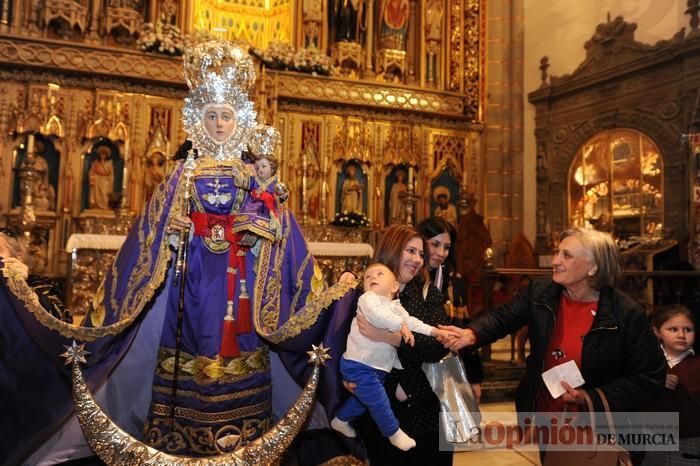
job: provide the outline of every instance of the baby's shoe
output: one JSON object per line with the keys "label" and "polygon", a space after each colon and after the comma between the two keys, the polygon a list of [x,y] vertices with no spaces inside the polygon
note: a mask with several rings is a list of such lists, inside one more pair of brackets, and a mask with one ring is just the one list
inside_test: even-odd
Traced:
{"label": "baby's shoe", "polygon": [[389,439],[390,443],[401,450],[406,451],[416,446],[415,440],[409,436],[403,431],[399,428],[397,432],[390,436]]}
{"label": "baby's shoe", "polygon": [[331,426],[334,430],[339,432],[349,438],[355,438],[357,435],[355,429],[347,422],[343,421],[336,417],[334,417],[331,422]]}

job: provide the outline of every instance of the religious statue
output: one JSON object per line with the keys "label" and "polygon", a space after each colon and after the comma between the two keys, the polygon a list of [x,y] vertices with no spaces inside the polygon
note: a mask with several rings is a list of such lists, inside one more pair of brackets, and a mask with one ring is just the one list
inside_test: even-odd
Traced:
{"label": "religious statue", "polygon": [[333,0],[333,16],[335,27],[335,41],[359,42],[360,25],[362,16],[363,4],[364,0]]}
{"label": "religious statue", "polygon": [[396,223],[406,223],[407,212],[406,195],[407,195],[406,172],[404,169],[399,169],[395,171],[396,180],[390,189],[389,208],[390,213],[389,218],[391,224]]}
{"label": "religious statue", "polygon": [[[0,377],[0,393],[9,393],[0,430],[0,458],[12,457],[9,464],[48,464],[73,441],[85,449],[84,440],[69,436],[73,403],[60,364],[55,360],[56,349],[74,339],[94,342],[99,356],[90,358],[89,389],[98,390],[111,421],[141,441],[135,462],[146,465],[147,445],[168,454],[184,456],[180,463],[195,463],[186,456],[219,456],[215,464],[242,464],[220,459],[221,454],[254,446],[257,464],[276,464],[288,437],[297,434],[304,419],[297,415],[284,429],[272,425],[273,396],[281,396],[273,404],[287,412],[290,390],[307,384],[306,352],[321,341],[341,352],[353,314],[350,302],[341,299],[352,285],[339,283],[328,288],[291,211],[266,190],[276,181],[272,166],[261,163],[273,155],[280,136],[276,129],[259,123],[250,95],[256,79],[254,63],[247,51],[227,41],[208,41],[188,49],[184,57],[185,79],[190,89],[182,110],[182,124],[193,147],[186,160],[174,162],[172,171],[159,184],[123,243],[94,298],[81,327],[57,328],[55,322],[32,322],[31,334],[13,313],[29,311],[7,303],[6,293],[0,293],[0,308],[13,314],[13,326],[0,326],[0,342],[10,334],[24,354],[3,367],[5,377]],[[345,391],[338,376],[338,357],[332,358],[321,373],[319,401],[330,416]],[[28,356],[24,352],[36,331],[52,351],[36,349]],[[26,369],[28,360],[54,369],[41,371],[41,384]],[[110,455],[128,457],[115,437],[110,437]],[[107,147],[98,149],[94,165],[109,161]],[[244,152],[257,158],[258,172],[251,178],[252,164],[243,159]],[[254,222],[245,222],[254,202],[262,203]],[[257,237],[254,247],[242,242],[246,234]],[[273,394],[272,385],[283,380],[283,388]],[[35,385],[41,386],[43,396],[34,396]],[[86,438],[101,429],[84,429]],[[49,441],[54,433],[58,442]]]}
{"label": "religious statue", "polygon": [[433,41],[442,42],[442,20],[444,12],[444,0],[428,0],[426,6],[425,29],[425,37],[426,41]]}
{"label": "religious statue", "polygon": [[159,183],[163,181],[165,177],[165,167],[166,157],[160,152],[154,152],[146,161],[146,166],[144,172],[144,198],[148,200]]}
{"label": "religious statue", "polygon": [[445,186],[439,186],[433,190],[433,198],[437,205],[434,211],[433,215],[442,218],[449,223],[456,227],[457,225],[457,211],[455,205],[449,202],[451,197],[450,192]]}
{"label": "religious statue", "polygon": [[302,0],[302,28],[305,48],[312,48],[321,49],[321,32],[323,21],[323,0]]}
{"label": "religious statue", "polygon": [[[34,167],[38,175],[37,180],[34,185],[33,198],[34,207],[38,210],[44,210],[51,211],[55,209],[55,190],[49,180],[49,168],[45,158],[39,155],[35,156],[35,163]],[[41,142],[37,141],[36,145],[39,146]]]}
{"label": "religious statue", "polygon": [[309,216],[314,219],[318,218],[319,209],[320,189],[319,174],[318,167],[313,163],[309,163],[307,170],[307,188],[308,210]]}
{"label": "religious statue", "polygon": [[399,50],[406,50],[406,37],[408,28],[409,14],[409,0],[384,0],[381,11],[380,44],[381,48]]}
{"label": "religious statue", "polygon": [[97,147],[95,156],[90,167],[89,174],[89,208],[93,209],[110,210],[110,199],[113,195],[114,181],[114,170],[113,163],[111,159],[111,147],[102,145]]}
{"label": "religious statue", "polygon": [[357,167],[353,165],[348,165],[345,171],[346,177],[342,184],[341,191],[341,212],[363,212],[362,198],[363,186],[361,182],[357,178]]}

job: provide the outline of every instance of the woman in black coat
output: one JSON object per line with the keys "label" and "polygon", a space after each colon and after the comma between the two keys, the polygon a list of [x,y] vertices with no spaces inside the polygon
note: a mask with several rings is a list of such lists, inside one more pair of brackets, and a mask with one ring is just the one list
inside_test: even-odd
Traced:
{"label": "woman in black coat", "polygon": [[[465,278],[458,273],[455,266],[456,248],[456,232],[452,225],[440,217],[429,217],[420,222],[416,227],[417,231],[422,235],[426,243],[426,266],[431,281],[441,292],[445,300],[445,308],[452,325],[464,328],[470,322],[467,306],[467,284]],[[468,379],[477,402],[481,399],[481,383],[484,377],[482,362],[477,350],[464,348],[458,351],[465,366]]]}

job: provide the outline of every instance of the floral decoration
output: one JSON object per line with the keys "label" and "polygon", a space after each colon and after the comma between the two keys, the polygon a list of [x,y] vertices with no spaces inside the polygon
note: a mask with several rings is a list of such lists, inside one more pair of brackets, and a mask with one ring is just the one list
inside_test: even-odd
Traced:
{"label": "floral decoration", "polygon": [[176,25],[159,21],[155,24],[150,22],[143,25],[143,30],[138,38],[137,43],[141,50],[173,56],[181,56],[186,49],[201,42],[216,38],[207,32],[195,31],[189,35],[184,35]]}
{"label": "floral decoration", "polygon": [[334,219],[330,225],[343,227],[362,228],[368,228],[370,225],[370,221],[364,213],[360,212],[352,212],[345,211],[337,213],[336,214]]}
{"label": "floral decoration", "polygon": [[175,25],[167,23],[163,24],[159,23],[154,24],[149,22],[143,25],[143,30],[138,39],[137,43],[141,50],[175,56],[183,54],[186,47],[186,41],[179,28]]}
{"label": "floral decoration", "polygon": [[314,73],[324,75],[330,75],[331,63],[330,58],[315,48],[302,48],[297,50],[291,45],[278,41],[273,41],[267,48],[263,50],[256,48],[251,48],[251,53],[258,58],[268,67],[272,69],[282,69],[307,73]]}

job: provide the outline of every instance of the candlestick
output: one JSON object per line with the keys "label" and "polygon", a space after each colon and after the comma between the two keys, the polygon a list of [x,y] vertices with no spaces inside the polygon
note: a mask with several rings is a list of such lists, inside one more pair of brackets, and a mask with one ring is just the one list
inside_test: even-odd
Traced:
{"label": "candlestick", "polygon": [[411,186],[413,185],[414,173],[414,171],[413,166],[409,166],[408,173],[408,185]]}
{"label": "candlestick", "polygon": [[302,165],[301,169],[302,175],[302,189],[301,196],[302,218],[302,225],[305,226],[308,224],[307,185],[307,178],[308,174],[307,159],[306,153],[304,152],[301,157],[302,161]]}
{"label": "candlestick", "polygon": [[27,140],[27,148],[26,155],[33,155],[34,145],[34,134],[29,134]]}

